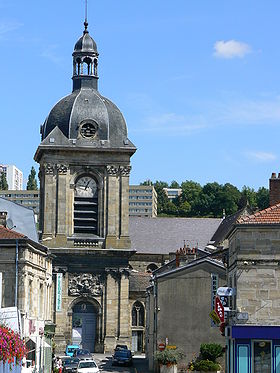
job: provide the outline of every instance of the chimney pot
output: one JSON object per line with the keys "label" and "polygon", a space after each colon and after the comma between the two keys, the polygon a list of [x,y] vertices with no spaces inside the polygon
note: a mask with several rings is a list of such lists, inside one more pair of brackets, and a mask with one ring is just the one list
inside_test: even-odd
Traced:
{"label": "chimney pot", "polygon": [[280,173],[278,173],[278,177],[276,177],[276,173],[272,173],[272,175],[269,181],[269,196],[270,206],[273,206],[279,203],[280,203]]}
{"label": "chimney pot", "polygon": [[272,178],[276,178],[276,173],[272,173],[271,179]]}

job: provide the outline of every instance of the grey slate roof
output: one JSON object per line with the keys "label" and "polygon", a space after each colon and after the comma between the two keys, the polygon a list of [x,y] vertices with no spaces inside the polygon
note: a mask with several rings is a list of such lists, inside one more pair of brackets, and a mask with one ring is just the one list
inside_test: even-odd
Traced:
{"label": "grey slate roof", "polygon": [[220,225],[214,234],[210,241],[214,246],[218,246],[223,243],[227,236],[234,226],[239,218],[243,216],[247,216],[253,213],[249,206],[245,206],[245,207],[241,209],[235,213],[226,217],[227,218],[223,219]]}
{"label": "grey slate roof", "polygon": [[23,206],[15,203],[4,198],[0,198],[0,212],[7,211],[7,219],[11,219],[13,221],[14,229],[17,232],[22,234],[26,236],[33,241],[38,242],[38,239],[34,214],[33,210]]}
{"label": "grey slate roof", "polygon": [[213,218],[156,218],[130,217],[130,235],[132,246],[131,248],[139,253],[167,254],[176,250],[183,246],[185,240],[190,247],[195,247],[198,243],[198,247],[203,249],[208,243],[211,238],[214,234],[221,222],[221,219]]}
{"label": "grey slate roof", "polygon": [[129,291],[132,292],[138,292],[145,291],[146,288],[150,285],[151,275],[152,274],[142,272],[138,272],[138,273],[131,272],[129,278]]}

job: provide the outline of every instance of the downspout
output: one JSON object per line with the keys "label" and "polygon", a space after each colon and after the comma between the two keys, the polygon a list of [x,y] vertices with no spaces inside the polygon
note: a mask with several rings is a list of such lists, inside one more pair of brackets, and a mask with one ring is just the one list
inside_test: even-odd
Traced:
{"label": "downspout", "polygon": [[16,254],[15,263],[16,267],[15,280],[15,307],[17,307],[18,297],[18,239],[16,239]]}

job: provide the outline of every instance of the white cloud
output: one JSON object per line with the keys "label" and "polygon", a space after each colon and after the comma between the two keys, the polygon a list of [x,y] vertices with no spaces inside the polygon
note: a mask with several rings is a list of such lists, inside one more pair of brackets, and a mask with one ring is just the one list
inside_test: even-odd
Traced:
{"label": "white cloud", "polygon": [[60,56],[57,54],[58,46],[56,45],[49,45],[41,54],[42,57],[46,58],[52,62],[57,65],[61,65],[62,60]]}
{"label": "white cloud", "polygon": [[220,40],[221,41],[217,41],[214,45],[214,55],[215,57],[228,59],[235,58],[242,58],[247,54],[251,52],[251,48],[248,44],[241,42],[233,40],[226,41]]}
{"label": "white cloud", "polygon": [[23,26],[23,24],[16,21],[0,21],[0,38],[2,37],[9,32],[13,31]]}
{"label": "white cloud", "polygon": [[148,117],[143,120],[145,126],[141,126],[141,131],[151,132],[155,132],[163,134],[173,135],[184,134],[189,134],[202,129],[205,128],[205,124],[203,123],[203,119],[200,117],[190,117],[182,115],[179,115],[175,113],[162,113],[164,114],[155,115]]}
{"label": "white cloud", "polygon": [[246,151],[246,156],[252,159],[263,162],[268,162],[276,160],[276,158],[277,158],[275,154],[269,152],[257,151],[248,151],[247,153]]}

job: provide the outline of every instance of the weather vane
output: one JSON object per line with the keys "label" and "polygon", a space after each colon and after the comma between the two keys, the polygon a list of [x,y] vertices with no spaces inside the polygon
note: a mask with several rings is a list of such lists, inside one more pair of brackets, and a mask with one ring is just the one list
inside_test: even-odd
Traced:
{"label": "weather vane", "polygon": [[87,18],[88,4],[88,0],[85,0],[85,20],[87,23]]}

